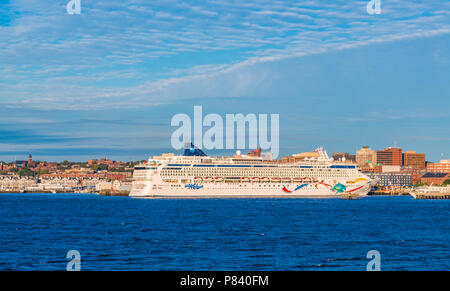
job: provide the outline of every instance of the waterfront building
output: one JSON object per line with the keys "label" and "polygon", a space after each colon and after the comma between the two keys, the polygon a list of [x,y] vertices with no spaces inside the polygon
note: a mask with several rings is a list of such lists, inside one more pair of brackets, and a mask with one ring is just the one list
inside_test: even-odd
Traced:
{"label": "waterfront building", "polygon": [[369,146],[363,146],[361,149],[356,152],[356,163],[362,168],[366,167],[368,164],[372,164],[374,167],[377,163],[377,155],[375,151],[370,149]]}
{"label": "waterfront building", "polygon": [[414,151],[405,151],[403,154],[403,165],[406,166],[419,169],[425,169],[426,167],[426,163],[425,154],[423,153],[417,153]]}
{"label": "waterfront building", "polygon": [[247,156],[252,157],[261,157],[262,150],[263,149],[259,148],[258,149],[250,151],[247,155]]}
{"label": "waterfront building", "polygon": [[385,165],[392,166],[401,166],[403,165],[402,148],[390,147],[383,150],[379,151],[376,152],[377,156],[377,163],[382,164],[384,167]]}
{"label": "waterfront building", "polygon": [[428,163],[426,167],[427,168],[427,172],[447,173],[450,173],[450,160],[441,160],[440,163]]}
{"label": "waterfront building", "polygon": [[302,152],[304,153],[294,154],[292,156],[282,157],[281,159],[281,163],[294,163],[302,161],[306,159],[315,159],[319,158],[319,154],[316,152]]}
{"label": "waterfront building", "polygon": [[383,167],[379,165],[372,166],[374,165],[371,164],[365,165],[367,166],[362,167],[361,170],[366,173],[382,173],[383,171]]}
{"label": "waterfront building", "polygon": [[401,167],[399,166],[387,166],[383,165],[382,167],[381,165],[382,171],[380,172],[385,173],[397,173],[401,171]]}
{"label": "waterfront building", "polygon": [[450,174],[448,173],[426,173],[420,178],[420,182],[423,183],[425,183],[431,185],[431,184],[436,185],[442,185],[445,181],[450,179]]}
{"label": "waterfront building", "polygon": [[411,174],[403,173],[367,173],[366,175],[372,179],[376,181],[376,185],[385,187],[390,186],[399,187],[403,187],[411,185]]}
{"label": "waterfront building", "polygon": [[333,159],[337,161],[341,161],[356,162],[356,155],[352,155],[348,153],[333,153],[332,156]]}

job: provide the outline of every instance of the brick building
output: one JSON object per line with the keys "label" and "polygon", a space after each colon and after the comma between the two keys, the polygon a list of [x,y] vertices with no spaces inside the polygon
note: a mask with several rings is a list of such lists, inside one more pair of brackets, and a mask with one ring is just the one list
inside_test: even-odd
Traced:
{"label": "brick building", "polygon": [[377,165],[373,166],[365,165],[367,166],[365,166],[361,168],[362,172],[369,173],[382,173],[382,166]]}
{"label": "brick building", "polygon": [[405,151],[403,154],[403,165],[406,166],[419,169],[425,169],[426,167],[426,163],[425,154],[423,153],[417,153],[414,151]]}
{"label": "brick building", "polygon": [[34,162],[33,159],[32,154],[29,154],[27,162],[28,167],[32,167],[34,166]]}
{"label": "brick building", "polygon": [[258,149],[250,151],[247,155],[253,157],[261,157],[262,150],[260,149],[262,148],[258,148]]}
{"label": "brick building", "polygon": [[428,172],[445,173],[450,173],[450,160],[441,160],[440,163],[428,163],[426,167]]}
{"label": "brick building", "polygon": [[377,151],[377,163],[384,165],[391,166],[402,166],[403,164],[402,148],[389,147],[381,151]]}
{"label": "brick building", "polygon": [[426,173],[420,178],[420,182],[423,183],[425,183],[431,185],[431,184],[436,185],[442,185],[445,181],[450,179],[450,174],[448,173]]}

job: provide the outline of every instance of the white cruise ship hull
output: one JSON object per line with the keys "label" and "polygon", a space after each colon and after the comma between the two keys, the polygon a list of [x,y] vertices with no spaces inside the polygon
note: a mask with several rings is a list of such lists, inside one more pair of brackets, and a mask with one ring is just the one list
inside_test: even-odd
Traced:
{"label": "white cruise ship hull", "polygon": [[135,167],[133,184],[130,197],[149,197],[158,198],[171,197],[175,198],[186,197],[204,198],[219,197],[325,197],[340,197],[347,194],[362,196],[366,196],[371,189],[372,180],[358,170],[357,165],[333,162],[322,150],[318,149],[319,156],[318,160],[310,160],[293,164],[285,164],[274,161],[268,162],[260,158],[248,157],[223,158],[219,157],[213,158],[202,156],[176,156],[170,155],[151,159],[146,163]]}
{"label": "white cruise ship hull", "polygon": [[294,190],[300,184],[277,184],[255,185],[213,185],[203,184],[198,186],[204,186],[199,189],[192,189],[176,187],[173,185],[158,186],[152,189],[151,182],[134,182],[130,196],[135,197],[174,198],[203,198],[226,197],[230,198],[257,197],[310,198],[320,198],[341,197],[342,195],[349,194],[361,196],[366,196],[371,189],[371,184],[367,183],[360,185],[355,185],[350,190],[357,189],[351,192],[342,192],[338,193],[326,186],[320,185],[311,185],[297,191],[287,192],[283,189],[290,189]]}

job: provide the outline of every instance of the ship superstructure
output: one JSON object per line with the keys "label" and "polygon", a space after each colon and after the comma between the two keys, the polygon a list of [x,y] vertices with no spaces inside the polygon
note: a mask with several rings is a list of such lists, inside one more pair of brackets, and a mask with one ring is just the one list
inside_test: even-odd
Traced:
{"label": "ship superstructure", "polygon": [[136,166],[134,172],[134,179],[130,196],[137,197],[332,197],[350,193],[362,196],[367,195],[371,188],[372,180],[361,172],[358,166],[341,161],[333,161],[321,147],[315,150],[318,154],[318,158],[308,158],[298,163],[284,163],[259,157],[241,155],[239,154],[233,157],[208,157],[201,150],[191,146],[185,150],[183,157],[170,154],[151,158],[144,164]]}

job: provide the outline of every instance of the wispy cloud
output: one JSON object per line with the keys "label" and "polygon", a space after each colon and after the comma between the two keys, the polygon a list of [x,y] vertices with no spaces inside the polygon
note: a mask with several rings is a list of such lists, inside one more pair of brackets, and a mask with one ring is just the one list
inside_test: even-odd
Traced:
{"label": "wispy cloud", "polygon": [[[5,106],[56,109],[97,109],[111,107],[137,107],[144,103],[154,106],[184,98],[216,96],[220,94],[234,97],[243,95],[265,79],[254,78],[245,73],[254,65],[373,44],[413,38],[418,38],[450,33],[449,3],[445,1],[383,1],[383,13],[378,16],[368,15],[365,10],[367,1],[275,1],[264,0],[240,1],[235,0],[221,1],[208,0],[183,2],[169,0],[148,2],[135,0],[119,1],[82,1],[82,15],[70,16],[65,13],[66,0],[54,1],[16,0],[6,7],[7,14],[13,16],[9,23],[0,25],[0,86],[0,102]],[[223,80],[235,80],[239,85],[223,89]],[[238,79],[242,74],[246,74],[246,79]]]}

